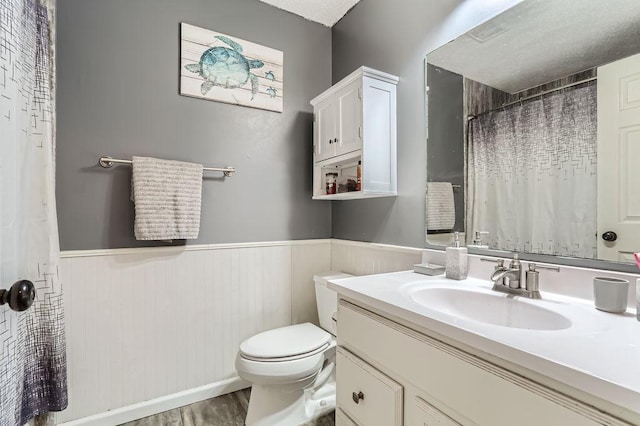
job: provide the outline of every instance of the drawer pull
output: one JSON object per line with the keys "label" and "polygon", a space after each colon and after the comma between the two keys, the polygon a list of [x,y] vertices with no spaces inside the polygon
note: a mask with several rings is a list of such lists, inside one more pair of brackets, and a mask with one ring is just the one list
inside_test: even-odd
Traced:
{"label": "drawer pull", "polygon": [[362,391],[360,391],[360,392],[356,394],[355,392],[352,393],[352,397],[353,401],[357,404],[359,403],[359,401],[364,399],[364,395]]}

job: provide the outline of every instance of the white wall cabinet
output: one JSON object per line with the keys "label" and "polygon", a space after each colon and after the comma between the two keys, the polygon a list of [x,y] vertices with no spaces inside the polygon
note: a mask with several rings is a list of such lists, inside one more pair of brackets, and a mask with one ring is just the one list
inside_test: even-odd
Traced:
{"label": "white wall cabinet", "polygon": [[329,97],[317,105],[315,116],[317,124],[317,134],[314,147],[315,162],[317,162],[362,149],[362,81],[356,80],[345,87],[336,92],[334,96]]}
{"label": "white wall cabinet", "polygon": [[[393,397],[372,379],[356,391],[352,377],[362,373],[357,370],[369,369],[402,390],[403,406],[402,425],[463,425],[518,426],[559,425],[585,426],[606,425],[630,425],[620,419],[603,412],[590,405],[473,355],[344,300],[340,300],[338,312],[338,351],[360,361],[356,364],[339,359],[337,363],[337,405],[355,424],[368,425],[382,424],[376,419],[384,419],[379,412],[381,407],[397,415],[391,404]],[[375,403],[368,406],[371,412],[364,415],[365,405],[350,404],[347,394],[362,391],[365,399],[370,394],[378,395]],[[399,424],[387,418],[384,424]]]}
{"label": "white wall cabinet", "polygon": [[[396,147],[397,142],[396,91],[398,77],[365,67],[361,67],[332,87],[311,101],[314,108],[314,152],[313,199],[348,199],[391,196],[397,195],[397,170]],[[361,170],[361,182],[359,191],[355,190],[353,185],[339,185],[337,194],[327,194],[326,185],[326,174],[337,173],[339,183],[357,179],[357,169],[359,162]]]}

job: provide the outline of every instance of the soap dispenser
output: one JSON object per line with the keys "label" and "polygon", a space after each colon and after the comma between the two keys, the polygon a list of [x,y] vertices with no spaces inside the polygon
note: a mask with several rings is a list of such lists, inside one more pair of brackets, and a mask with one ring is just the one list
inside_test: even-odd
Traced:
{"label": "soap dispenser", "polygon": [[459,233],[455,231],[454,246],[446,248],[445,274],[446,278],[458,280],[462,280],[467,278],[468,270],[468,264],[467,247],[461,247],[459,239]]}
{"label": "soap dispenser", "polygon": [[490,233],[487,231],[475,231],[474,235],[475,235],[473,242],[474,243],[468,247],[471,247],[481,249],[489,249],[489,246],[482,242],[483,235],[487,235]]}

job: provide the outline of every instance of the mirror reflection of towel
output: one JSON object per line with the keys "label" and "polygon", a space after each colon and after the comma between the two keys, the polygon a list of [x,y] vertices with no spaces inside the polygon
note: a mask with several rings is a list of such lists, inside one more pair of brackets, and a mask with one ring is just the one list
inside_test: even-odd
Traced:
{"label": "mirror reflection of towel", "polygon": [[426,210],[427,231],[434,231],[453,230],[455,223],[455,210],[453,188],[451,182],[427,182]]}

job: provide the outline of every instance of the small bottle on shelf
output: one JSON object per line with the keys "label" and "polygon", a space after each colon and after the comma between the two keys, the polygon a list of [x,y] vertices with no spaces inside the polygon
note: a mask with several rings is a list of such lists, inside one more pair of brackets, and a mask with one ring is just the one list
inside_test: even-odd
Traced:
{"label": "small bottle on shelf", "polygon": [[361,191],[361,161],[358,161],[358,163],[356,173],[356,191]]}
{"label": "small bottle on shelf", "polygon": [[326,181],[326,194],[329,195],[336,194],[336,182],[338,175],[338,173],[330,172],[332,173],[326,173],[325,178],[326,178],[325,183]]}

